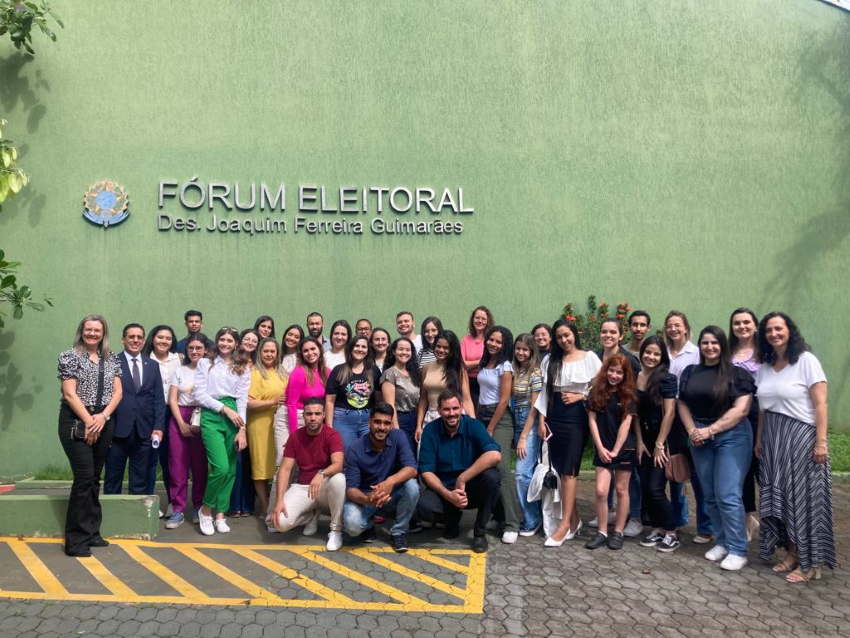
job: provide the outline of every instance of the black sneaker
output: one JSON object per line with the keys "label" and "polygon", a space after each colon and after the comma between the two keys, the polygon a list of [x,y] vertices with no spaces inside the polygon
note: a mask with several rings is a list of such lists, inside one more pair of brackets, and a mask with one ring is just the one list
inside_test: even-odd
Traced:
{"label": "black sneaker", "polygon": [[360,540],[364,543],[370,544],[375,542],[377,540],[377,536],[376,527],[372,525],[372,527],[363,531],[360,536]]}
{"label": "black sneaker", "polygon": [[677,537],[670,534],[665,534],[663,540],[656,545],[656,550],[663,553],[671,553],[676,551],[680,546],[680,542]]}
{"label": "black sneaker", "polygon": [[451,540],[451,539],[455,539],[459,537],[459,527],[455,526],[453,527],[446,527],[443,534],[443,538]]}
{"label": "black sneaker", "polygon": [[397,553],[404,553],[408,551],[409,547],[405,534],[392,535],[392,542],[393,550]]}
{"label": "black sneaker", "polygon": [[408,533],[413,534],[421,533],[423,530],[423,525],[417,520],[411,520],[408,527]]}
{"label": "black sneaker", "polygon": [[644,547],[655,547],[658,543],[662,541],[664,537],[663,533],[653,530],[650,534],[645,537],[640,541],[640,545]]}
{"label": "black sneaker", "polygon": [[608,539],[608,548],[614,550],[618,550],[622,549],[624,538],[623,534],[618,532],[612,532]]}
{"label": "black sneaker", "polygon": [[485,553],[488,548],[488,542],[486,536],[477,536],[473,538],[472,548],[475,553]]}
{"label": "black sneaker", "polygon": [[592,550],[605,546],[608,542],[608,537],[600,532],[596,532],[598,533],[590,540],[586,542],[585,547]]}

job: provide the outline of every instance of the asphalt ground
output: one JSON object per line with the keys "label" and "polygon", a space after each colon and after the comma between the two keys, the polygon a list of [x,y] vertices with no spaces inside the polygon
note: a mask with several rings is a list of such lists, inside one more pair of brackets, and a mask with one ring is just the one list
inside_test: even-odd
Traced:
{"label": "asphalt ground", "polygon": [[[412,551],[402,556],[392,552],[386,526],[375,544],[351,543],[335,554],[323,550],[328,520],[323,516],[317,537],[302,537],[299,531],[270,535],[258,518],[230,519],[231,534],[204,537],[188,522],[176,530],[162,530],[155,542],[121,540],[95,552],[95,559],[68,559],[54,539],[0,538],[0,638],[91,636],[271,637],[276,636],[450,637],[485,636],[655,636],[678,637],[850,636],[850,578],[844,568],[850,555],[850,485],[835,485],[835,524],[840,568],[807,585],[789,585],[758,557],[755,542],[750,550],[750,564],[739,573],[728,573],[702,558],[708,546],[692,544],[693,527],[682,530],[683,545],[675,554],[662,554],[628,539],[622,551],[584,549],[592,530],[556,549],[543,549],[543,537],[521,538],[514,546],[503,545],[494,533],[486,556],[471,553],[471,516],[465,516],[460,539],[445,541],[437,529],[410,536]],[[593,517],[592,480],[579,482],[579,508],[585,521]]]}

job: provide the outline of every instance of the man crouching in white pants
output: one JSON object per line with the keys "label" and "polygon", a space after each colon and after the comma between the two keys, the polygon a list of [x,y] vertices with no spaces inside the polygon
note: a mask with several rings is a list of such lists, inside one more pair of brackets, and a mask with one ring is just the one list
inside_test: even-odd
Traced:
{"label": "man crouching in white pants", "polygon": [[[304,427],[292,432],[284,448],[284,457],[277,476],[277,498],[272,520],[278,531],[285,532],[303,524],[305,536],[316,534],[320,510],[329,511],[331,517],[330,530],[326,547],[327,551],[338,551],[342,546],[342,516],[345,499],[346,481],[342,473],[344,460],[342,438],[338,432],[324,424],[324,402],[320,396],[306,399],[303,406]],[[298,482],[290,486],[290,480],[293,468],[297,464],[299,469]]]}

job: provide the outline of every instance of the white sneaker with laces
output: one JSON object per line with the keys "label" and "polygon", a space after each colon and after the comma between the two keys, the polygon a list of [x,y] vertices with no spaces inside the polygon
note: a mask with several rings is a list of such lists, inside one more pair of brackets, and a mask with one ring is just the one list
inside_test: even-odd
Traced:
{"label": "white sneaker with laces", "polygon": [[331,531],[328,536],[328,541],[326,545],[326,550],[330,552],[338,551],[342,546],[343,542],[342,531]]}
{"label": "white sneaker with laces", "polygon": [[729,553],[727,549],[721,546],[717,545],[704,554],[705,559],[713,562],[717,562],[721,561],[726,558]]}
{"label": "white sneaker with laces", "polygon": [[225,518],[217,518],[214,523],[215,529],[218,533],[222,533],[223,534],[228,533],[232,530],[228,526]]}
{"label": "white sneaker with laces", "polygon": [[517,542],[518,536],[518,532],[514,531],[505,531],[502,536],[501,542],[505,544],[512,544]]}
{"label": "white sneaker with laces", "polygon": [[720,565],[721,569],[729,571],[738,571],[747,565],[748,561],[746,557],[732,554],[728,554]]}
{"label": "white sneaker with laces", "polygon": [[633,538],[639,537],[643,531],[643,526],[642,522],[636,519],[630,519],[627,523],[624,529],[623,536]]}
{"label": "white sneaker with laces", "polygon": [[312,514],[312,518],[306,523],[303,529],[303,536],[312,536],[316,534],[318,530],[318,522],[319,514],[318,510],[314,510]]}
{"label": "white sneaker with laces", "polygon": [[214,535],[215,531],[213,520],[213,517],[210,515],[206,515],[199,511],[199,523],[201,532],[205,535],[210,536]]}

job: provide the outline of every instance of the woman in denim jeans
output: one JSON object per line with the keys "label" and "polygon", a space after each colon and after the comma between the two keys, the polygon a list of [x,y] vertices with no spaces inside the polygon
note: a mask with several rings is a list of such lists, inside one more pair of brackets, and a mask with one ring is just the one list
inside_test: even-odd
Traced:
{"label": "woman in denim jeans", "polygon": [[716,534],[716,545],[704,555],[706,559],[714,562],[721,561],[721,569],[738,571],[747,564],[746,518],[742,498],[743,482],[749,468],[753,446],[753,433],[747,418],[754,390],[753,380],[746,371],[732,365],[727,338],[722,329],[716,326],[706,326],[699,335],[700,363],[686,368],[680,379],[678,411],[689,437],[695,465],[702,486],[706,506]]}
{"label": "woman in denim jeans", "polygon": [[368,433],[369,412],[380,394],[380,382],[381,372],[374,364],[368,338],[359,334],[347,344],[345,351],[345,362],[335,367],[328,378],[325,397],[325,417],[327,425],[337,430],[343,439],[344,448],[348,449],[355,441]]}
{"label": "woman in denim jeans", "polygon": [[542,388],[542,377],[535,338],[529,333],[523,333],[516,338],[513,357],[514,381],[512,393],[514,420],[514,442],[517,452],[515,475],[519,502],[523,517],[519,532],[519,536],[533,536],[542,524],[542,513],[540,500],[528,503],[527,493],[540,452],[540,441],[537,430],[543,419],[539,416],[539,423],[526,423],[530,408],[536,400]]}

